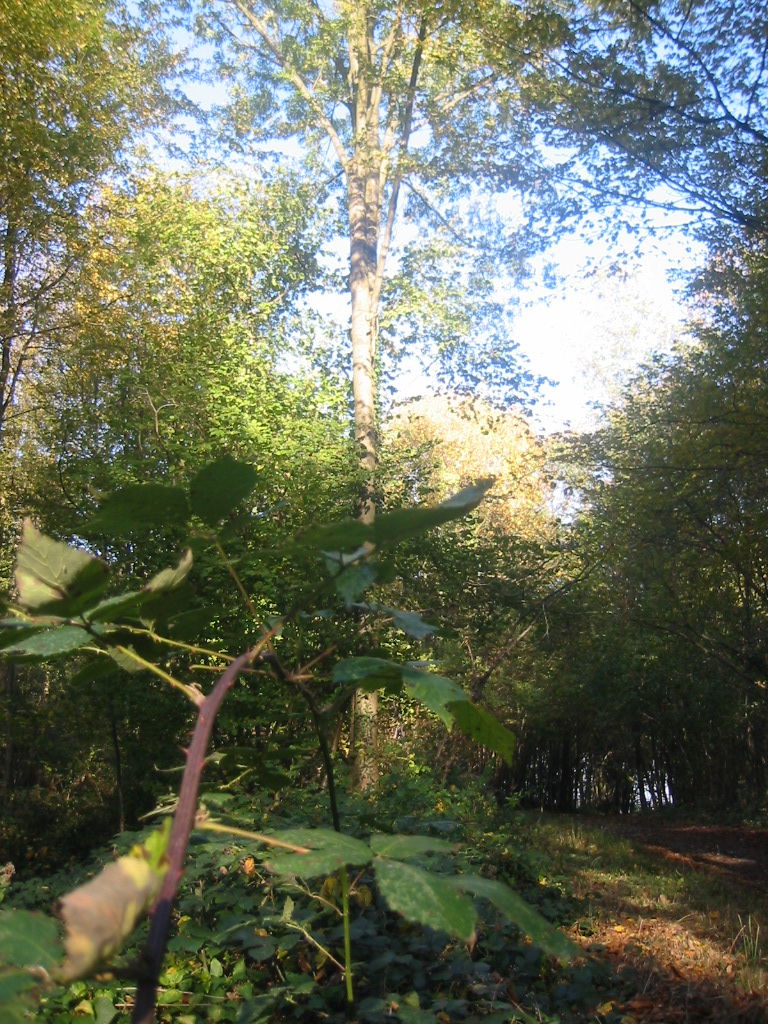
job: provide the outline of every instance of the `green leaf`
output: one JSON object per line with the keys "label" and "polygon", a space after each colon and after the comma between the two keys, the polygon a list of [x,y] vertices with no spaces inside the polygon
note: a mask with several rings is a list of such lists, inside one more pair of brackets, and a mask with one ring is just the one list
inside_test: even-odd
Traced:
{"label": "green leaf", "polygon": [[29,611],[52,612],[65,617],[76,614],[94,602],[107,585],[107,565],[87,553],[41,534],[27,518],[24,524],[21,543],[18,551],[15,575],[20,605]]}
{"label": "green leaf", "polygon": [[294,539],[286,545],[284,551],[289,552],[311,549],[327,552],[332,551],[347,552],[361,548],[364,544],[372,542],[373,536],[371,527],[350,518],[337,523],[325,524],[310,527],[296,535]]}
{"label": "green leaf", "polygon": [[492,487],[494,480],[490,478],[479,481],[475,484],[464,489],[445,501],[435,506],[425,508],[419,507],[404,509],[378,515],[373,524],[373,541],[378,545],[398,542],[421,533],[467,514],[479,505],[488,490]]}
{"label": "green leaf", "polygon": [[452,728],[454,718],[449,709],[450,704],[456,702],[467,702],[467,696],[457,683],[445,677],[430,673],[425,673],[410,666],[403,666],[403,677],[406,691],[412,699],[420,702],[441,719],[448,729]]}
{"label": "green leaf", "polygon": [[0,911],[0,962],[17,967],[28,968],[42,968],[49,972],[60,959],[62,951],[58,933],[59,929],[56,920],[38,913],[21,910]]}
{"label": "green leaf", "polygon": [[202,607],[180,612],[167,620],[167,632],[176,640],[187,640],[200,642],[202,637],[216,620],[219,610],[212,607]]}
{"label": "green leaf", "polygon": [[370,691],[383,688],[389,693],[397,692],[402,688],[403,672],[403,666],[388,660],[374,657],[363,656],[349,658],[337,663],[333,669],[332,676],[334,683],[345,684],[353,684],[358,688]]}
{"label": "green leaf", "polygon": [[105,653],[88,662],[70,676],[68,680],[68,687],[73,689],[90,682],[116,676],[115,666],[112,660]]}
{"label": "green leaf", "polygon": [[270,857],[267,867],[275,873],[308,878],[323,874],[327,875],[339,870],[343,865],[362,866],[371,861],[372,853],[367,844],[358,839],[327,829],[305,829],[298,828],[275,832],[273,838],[296,845],[309,848],[311,852],[307,854],[289,852],[276,854]]}
{"label": "green leaf", "polygon": [[508,886],[498,881],[473,875],[459,875],[450,879],[456,888],[488,900],[506,917],[519,927],[534,943],[547,953],[566,961],[581,952],[580,948],[546,920],[532,907]]}
{"label": "green leaf", "polygon": [[454,846],[446,840],[425,836],[373,834],[369,841],[370,848],[377,855],[398,860],[407,858],[425,853],[439,852],[448,853],[453,852]]}
{"label": "green leaf", "polygon": [[187,577],[192,567],[193,558],[191,549],[185,547],[178,565],[174,568],[170,568],[163,570],[151,579],[144,588],[143,592],[149,594],[171,590],[177,588]]}
{"label": "green leaf", "polygon": [[[125,617],[137,618],[144,608],[152,602],[158,594],[178,588],[186,579],[192,567],[193,561],[191,549],[185,548],[177,566],[163,570],[152,578],[141,591],[136,591],[106,599],[87,612],[85,616],[90,622],[105,621],[115,621]],[[163,608],[167,607],[164,603]]]}
{"label": "green leaf", "polygon": [[477,915],[472,902],[459,893],[451,879],[425,871],[413,865],[402,862],[377,858],[374,863],[377,883],[384,898],[390,907],[408,919],[468,941],[473,937]]}
{"label": "green leaf", "polygon": [[335,587],[338,593],[344,598],[347,608],[351,607],[353,603],[377,578],[377,574],[375,566],[369,563],[360,563],[348,567],[338,575],[335,581]]}
{"label": "green leaf", "polygon": [[18,662],[29,662],[44,661],[72,653],[89,643],[93,642],[93,638],[85,629],[74,626],[62,626],[36,633],[4,649],[3,656]]}
{"label": "green leaf", "polygon": [[106,621],[114,621],[139,608],[142,598],[142,592],[132,592],[108,598],[86,612],[84,616],[89,622]]}
{"label": "green leaf", "polygon": [[119,1011],[115,1008],[113,999],[107,996],[96,996],[93,1001],[95,1024],[111,1024],[119,1014]]}
{"label": "green leaf", "polygon": [[373,524],[369,525],[350,519],[337,523],[312,527],[300,534],[287,546],[288,550],[318,549],[327,552],[346,552],[359,549],[367,543],[379,546],[394,544],[469,513],[481,502],[486,492],[493,484],[493,479],[486,479],[464,489],[452,497],[435,506],[408,508],[378,515]]}
{"label": "green leaf", "polygon": [[0,968],[0,1014],[3,1024],[28,1024],[31,1017],[32,1000],[30,990],[40,984],[31,974],[23,970],[4,969]]}
{"label": "green leaf", "polygon": [[5,619],[0,622],[0,650],[12,644],[18,643],[19,641],[49,628],[49,624],[35,624],[19,619]]}
{"label": "green leaf", "polygon": [[370,603],[359,607],[368,609],[378,614],[392,618],[395,626],[407,635],[417,639],[423,639],[434,634],[437,630],[436,626],[424,621],[419,613],[406,611],[383,605]]}
{"label": "green leaf", "polygon": [[160,827],[150,832],[143,844],[134,848],[133,855],[145,857],[153,871],[158,872],[162,877],[165,872],[164,862],[168,848],[173,818],[169,815],[164,818]]}
{"label": "green leaf", "polygon": [[184,525],[189,518],[189,508],[186,494],[182,488],[151,483],[131,485],[115,492],[90,519],[85,526],[85,534],[104,533],[114,536],[121,536],[153,529]]}
{"label": "green leaf", "polygon": [[464,699],[449,703],[448,708],[462,732],[476,740],[479,744],[500,754],[504,761],[509,764],[512,760],[516,742],[515,735],[499,722],[493,715]]}
{"label": "green leaf", "polygon": [[251,494],[255,488],[258,476],[256,469],[251,465],[239,462],[229,456],[225,456],[206,466],[199,472],[190,485],[190,501],[192,512],[210,526],[214,526],[229,514],[236,505]]}
{"label": "green leaf", "polygon": [[[135,674],[145,670],[142,665],[127,654],[112,647],[107,648],[108,655],[119,668],[130,674]],[[135,650],[132,644],[125,645],[127,650]]]}
{"label": "green leaf", "polygon": [[[174,589],[165,589],[149,594],[147,600],[142,603],[139,617],[139,621],[145,626],[163,633],[168,632],[168,624],[171,619],[188,610],[193,596],[190,588],[185,581]],[[165,570],[170,574],[175,570]]]}

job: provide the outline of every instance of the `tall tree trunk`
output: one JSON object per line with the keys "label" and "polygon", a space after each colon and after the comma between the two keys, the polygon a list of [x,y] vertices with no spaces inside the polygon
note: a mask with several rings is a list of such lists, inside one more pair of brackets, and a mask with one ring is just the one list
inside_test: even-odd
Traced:
{"label": "tall tree trunk", "polygon": [[2,447],[3,432],[7,411],[12,401],[17,376],[12,371],[12,357],[16,328],[17,315],[16,306],[16,284],[18,257],[17,247],[18,236],[15,224],[9,216],[6,224],[2,246],[3,274],[0,283],[0,447]]}
{"label": "tall tree trunk", "polygon": [[[330,116],[311,81],[302,76],[283,49],[279,31],[271,26],[270,19],[251,9],[248,0],[230,0],[259,38],[286,78],[312,110],[318,126],[325,131],[346,177],[350,255],[351,339],[355,419],[354,424],[364,478],[359,510],[360,521],[371,524],[375,517],[375,477],[378,449],[376,418],[376,367],[377,315],[413,121],[414,108],[427,30],[426,14],[422,19],[412,50],[407,39],[409,29],[402,9],[393,12],[389,21],[370,0],[338,0],[338,9],[346,27],[346,60],[339,53],[336,68],[344,83],[344,99],[340,101],[350,114],[352,131],[349,144],[337,129],[335,113]],[[376,732],[377,694],[356,693],[350,734],[358,752],[355,771],[357,785],[365,790],[377,783]],[[407,86],[393,70],[403,44],[413,54]],[[389,183],[386,211],[383,197]]]}
{"label": "tall tree trunk", "polygon": [[[373,80],[374,28],[376,15],[362,4],[351,17],[348,39],[350,78],[353,88],[352,116],[354,125],[354,149],[346,170],[350,250],[351,339],[355,437],[360,447],[360,457],[364,478],[358,517],[363,523],[372,523],[375,517],[375,475],[378,458],[378,443],[375,372],[378,298],[380,291],[379,241],[381,232],[383,183],[386,178],[387,153],[383,150],[380,137],[380,91]],[[379,776],[377,720],[378,714],[378,693],[359,691],[354,695],[352,724],[353,754],[353,782],[362,791],[376,788]]]}

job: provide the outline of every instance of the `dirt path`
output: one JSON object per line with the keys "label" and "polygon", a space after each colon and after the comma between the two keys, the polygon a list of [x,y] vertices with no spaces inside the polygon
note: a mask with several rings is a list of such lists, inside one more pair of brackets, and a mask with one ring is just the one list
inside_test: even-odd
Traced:
{"label": "dirt path", "polygon": [[591,825],[624,837],[667,859],[680,861],[687,867],[711,872],[735,879],[768,892],[768,829],[742,828],[666,821],[649,814],[606,819],[590,819]]}
{"label": "dirt path", "polygon": [[[628,897],[622,890],[595,895],[600,909],[589,937],[619,976],[629,970],[635,992],[621,1003],[607,1002],[623,1024],[766,1024],[768,1020],[768,976],[764,956],[746,957],[743,925],[749,924],[748,938],[758,934],[751,926],[765,920],[768,885],[768,830],[677,821],[651,814],[617,818],[579,817],[580,825],[620,837],[679,868],[681,876],[691,871],[705,873],[720,883],[714,889],[723,893],[722,901],[671,905],[660,901],[652,891],[646,903],[640,890]],[[738,917],[738,902],[753,909]],[[595,1022],[613,1018],[609,1014],[597,1012]]]}

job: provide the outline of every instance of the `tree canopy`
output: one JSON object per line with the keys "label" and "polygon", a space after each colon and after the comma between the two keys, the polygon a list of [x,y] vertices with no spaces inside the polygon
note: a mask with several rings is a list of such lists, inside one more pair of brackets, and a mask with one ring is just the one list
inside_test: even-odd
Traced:
{"label": "tree canopy", "polygon": [[61,347],[71,328],[72,275],[84,251],[82,218],[105,176],[117,174],[120,163],[140,133],[161,127],[173,107],[167,85],[175,72],[176,60],[170,55],[169,44],[154,24],[151,6],[140,7],[140,17],[112,3],[68,0],[63,5],[37,0],[24,6],[10,2],[0,5],[3,82],[0,113],[0,236],[2,240],[2,270],[0,274],[0,435],[18,397],[20,382],[28,370],[54,347]]}

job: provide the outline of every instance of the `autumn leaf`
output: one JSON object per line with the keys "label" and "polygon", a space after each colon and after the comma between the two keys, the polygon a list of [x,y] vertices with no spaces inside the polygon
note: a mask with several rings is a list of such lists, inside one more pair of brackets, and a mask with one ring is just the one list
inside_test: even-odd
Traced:
{"label": "autumn leaf", "polygon": [[100,963],[107,960],[116,953],[157,899],[167,867],[164,855],[170,828],[169,818],[165,828],[151,837],[144,846],[135,846],[130,854],[105,867],[100,874],[59,901],[57,911],[66,928],[65,947],[65,961],[55,974],[56,980],[66,983],[88,976]]}

